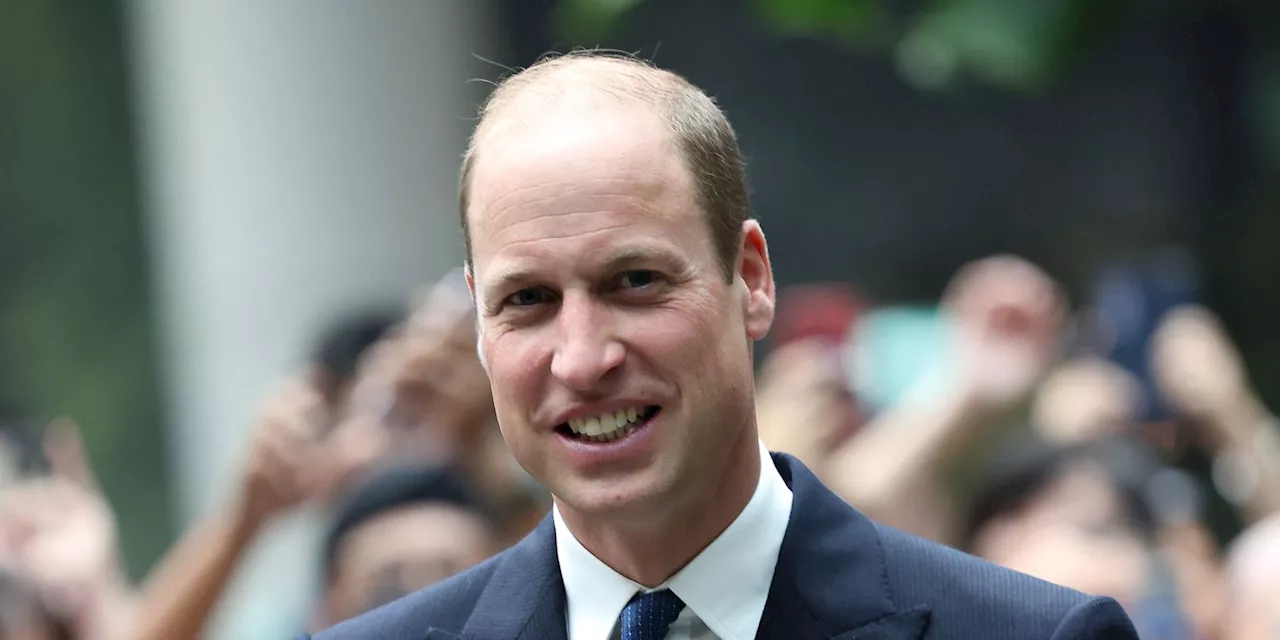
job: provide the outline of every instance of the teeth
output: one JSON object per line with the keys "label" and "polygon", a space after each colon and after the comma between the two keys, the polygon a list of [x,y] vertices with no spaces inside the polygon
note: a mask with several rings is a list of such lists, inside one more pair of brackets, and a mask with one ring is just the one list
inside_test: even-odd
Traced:
{"label": "teeth", "polygon": [[589,439],[600,442],[606,442],[614,440],[625,434],[630,426],[642,417],[643,407],[633,407],[626,409],[587,418],[575,418],[568,421],[568,425],[572,431]]}

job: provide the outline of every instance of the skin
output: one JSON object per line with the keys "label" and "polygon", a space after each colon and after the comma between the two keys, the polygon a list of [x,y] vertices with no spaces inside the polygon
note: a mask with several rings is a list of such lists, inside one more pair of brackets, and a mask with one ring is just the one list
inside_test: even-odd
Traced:
{"label": "skin", "polygon": [[478,515],[446,504],[419,504],[407,506],[378,515],[350,531],[341,544],[335,558],[334,577],[328,588],[328,609],[332,624],[362,614],[387,599],[387,589],[394,593],[407,594],[440,581],[482,561],[497,549],[492,534]]}
{"label": "skin", "polygon": [[1280,629],[1280,516],[1273,516],[1250,529],[1233,545],[1228,561],[1228,612],[1222,616],[1223,629],[1220,638],[1235,640],[1273,640]]}
{"label": "skin", "polygon": [[[752,363],[753,342],[764,337],[773,321],[775,292],[764,235],[756,221],[745,222],[731,280],[726,277],[696,198],[691,174],[657,115],[646,106],[576,104],[536,113],[537,126],[510,127],[501,139],[489,135],[474,174],[468,215],[473,254],[467,277],[478,307],[479,349],[489,377],[502,434],[519,463],[551,491],[569,528],[588,550],[620,573],[644,585],[656,586],[680,569],[731,523],[748,501],[760,474]],[[661,406],[646,443],[602,464],[571,454],[565,438],[554,431],[567,412],[619,400]]]}
{"label": "skin", "polygon": [[1019,512],[991,523],[977,537],[976,554],[995,563],[1053,582],[1090,593],[1104,594],[1116,598],[1126,606],[1134,606],[1142,590],[1145,568],[1145,552],[1139,540],[1128,532],[1111,526],[1120,516],[1120,499],[1103,473],[1087,465],[1081,465],[1065,474]]}

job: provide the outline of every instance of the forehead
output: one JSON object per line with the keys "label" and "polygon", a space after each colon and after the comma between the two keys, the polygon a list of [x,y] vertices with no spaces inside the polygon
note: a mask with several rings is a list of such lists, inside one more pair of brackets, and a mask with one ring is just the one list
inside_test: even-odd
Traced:
{"label": "forehead", "polygon": [[674,239],[673,230],[682,230],[684,236],[701,237],[687,225],[701,226],[692,179],[665,126],[653,111],[644,107],[564,109],[538,115],[537,120],[519,119],[494,129],[479,155],[472,180],[469,220],[476,270],[483,270],[484,263],[495,256],[533,252],[564,242],[571,242],[613,231],[645,231]]}

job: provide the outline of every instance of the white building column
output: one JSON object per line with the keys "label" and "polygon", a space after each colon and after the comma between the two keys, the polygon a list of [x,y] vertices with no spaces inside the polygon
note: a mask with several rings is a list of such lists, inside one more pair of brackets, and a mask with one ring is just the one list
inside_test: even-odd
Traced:
{"label": "white building column", "polygon": [[[283,376],[300,369],[315,335],[336,313],[365,304],[397,303],[462,260],[455,203],[458,162],[484,86],[467,80],[478,69],[473,53],[490,58],[482,4],[471,0],[393,1],[305,0],[133,0],[130,19],[152,233],[155,284],[165,348],[164,379],[168,401],[171,473],[185,523],[224,503],[247,448],[247,433],[259,402]],[[317,522],[302,518],[280,525],[256,551],[221,616],[214,638],[283,638],[300,630],[318,580]]]}

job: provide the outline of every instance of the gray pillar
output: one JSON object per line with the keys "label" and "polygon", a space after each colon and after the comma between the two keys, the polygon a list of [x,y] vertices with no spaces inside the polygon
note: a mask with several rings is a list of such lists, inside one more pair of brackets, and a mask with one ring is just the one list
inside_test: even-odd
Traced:
{"label": "gray pillar", "polygon": [[[334,313],[365,303],[397,302],[462,260],[455,205],[457,165],[483,86],[466,81],[476,69],[473,53],[489,57],[479,3],[466,0],[353,2],[349,0],[135,0],[130,6],[154,253],[154,271],[165,343],[171,467],[180,511],[187,522],[224,504],[246,451],[247,433],[258,404],[283,376],[300,369],[313,336]],[[300,629],[316,589],[318,518],[300,517],[281,525],[260,545],[228,601],[212,638],[285,638]]]}

